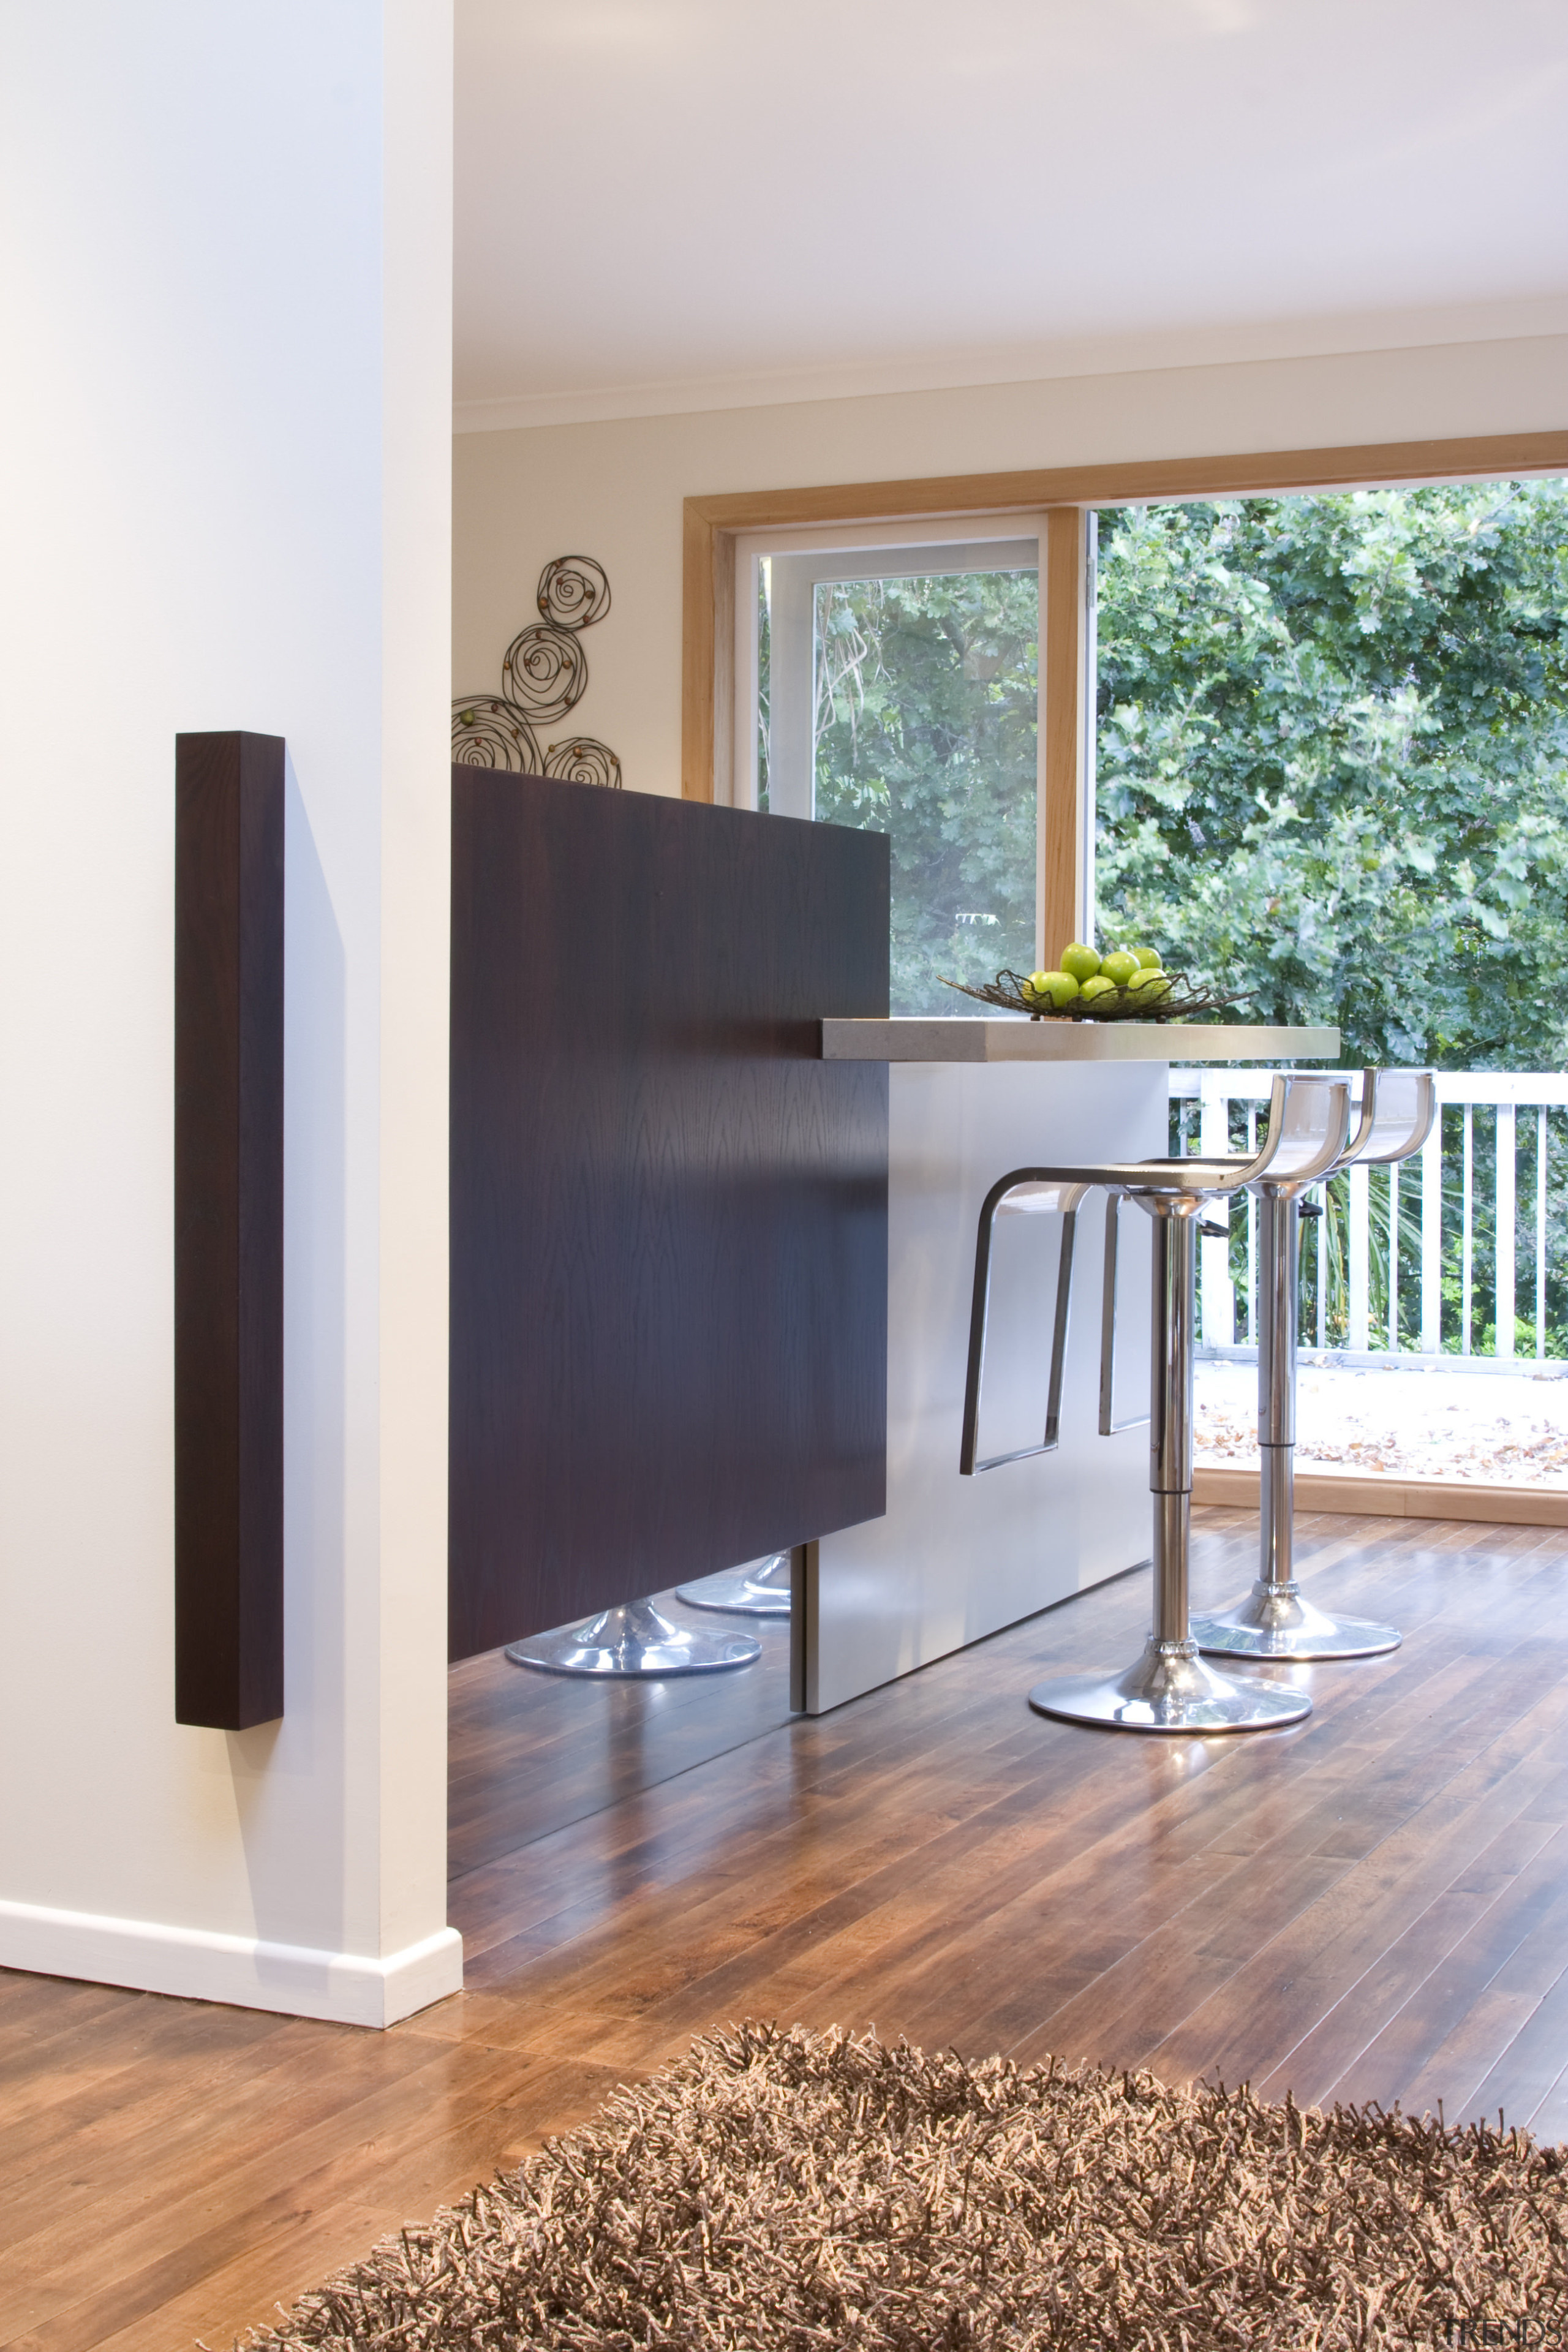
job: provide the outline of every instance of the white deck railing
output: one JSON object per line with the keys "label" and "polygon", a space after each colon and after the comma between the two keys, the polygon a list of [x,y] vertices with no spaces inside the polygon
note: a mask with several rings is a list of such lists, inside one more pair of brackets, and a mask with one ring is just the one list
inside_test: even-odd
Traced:
{"label": "white deck railing", "polygon": [[[1568,1076],[1548,1074],[1439,1074],[1437,1123],[1421,1153],[1394,1171],[1354,1166],[1308,1196],[1323,1213],[1303,1226],[1300,1341],[1337,1361],[1387,1363],[1392,1356],[1471,1370],[1516,1369],[1528,1324],[1528,1354],[1538,1360],[1568,1354],[1568,1323],[1552,1275],[1550,1210],[1568,1170]],[[1173,1150],[1214,1153],[1254,1149],[1272,1073],[1259,1070],[1173,1069],[1171,1074]],[[1249,1200],[1234,1207],[1231,1236],[1200,1244],[1200,1339],[1205,1354],[1254,1353],[1258,1270],[1256,1205]],[[1236,1227],[1245,1217],[1245,1247]]]}

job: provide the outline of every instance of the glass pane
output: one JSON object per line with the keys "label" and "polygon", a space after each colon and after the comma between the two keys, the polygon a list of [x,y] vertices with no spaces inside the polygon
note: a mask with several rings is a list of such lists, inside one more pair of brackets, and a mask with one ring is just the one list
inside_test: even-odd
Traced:
{"label": "glass pane", "polygon": [[1103,512],[1099,518],[1097,943],[1147,940],[1200,985],[1244,1000],[1233,1018],[1340,1025],[1346,1062],[1558,1072],[1568,1066],[1568,485],[1553,478],[1194,503]]}
{"label": "glass pane", "polygon": [[1001,966],[1027,971],[1035,961],[1038,584],[1035,571],[991,571],[819,582],[815,590],[813,756],[815,814],[820,820],[891,835],[891,1009],[896,1015],[978,1013],[981,1008],[941,985],[941,977],[989,980]]}

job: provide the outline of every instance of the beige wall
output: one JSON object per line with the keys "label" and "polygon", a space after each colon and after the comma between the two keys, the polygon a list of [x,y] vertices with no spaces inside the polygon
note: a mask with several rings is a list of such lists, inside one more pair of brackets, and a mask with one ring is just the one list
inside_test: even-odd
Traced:
{"label": "beige wall", "polygon": [[462,435],[455,442],[454,686],[460,692],[499,691],[501,656],[513,634],[533,618],[536,575],[552,554],[595,555],[609,571],[615,607],[585,639],[591,683],[571,727],[607,741],[622,755],[628,787],[675,794],[679,789],[681,500],[689,495],[874,478],[1559,428],[1568,409],[1568,337],[1543,338],[1222,365]]}

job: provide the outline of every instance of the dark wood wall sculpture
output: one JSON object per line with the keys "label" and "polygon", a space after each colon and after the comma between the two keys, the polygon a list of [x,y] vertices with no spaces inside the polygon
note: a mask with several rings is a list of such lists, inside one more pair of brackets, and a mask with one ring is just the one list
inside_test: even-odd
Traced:
{"label": "dark wood wall sculpture", "polygon": [[821,1062],[819,1017],[887,1014],[889,850],[887,837],[684,802],[458,766],[454,789],[450,1547],[451,1654],[458,1658],[878,1515],[885,1508],[888,1073],[882,1066]]}
{"label": "dark wood wall sculpture", "polygon": [[227,731],[176,738],[175,1045],[175,1714],[181,1723],[239,1729],[283,1714],[283,1150],[284,744],[281,739]]}

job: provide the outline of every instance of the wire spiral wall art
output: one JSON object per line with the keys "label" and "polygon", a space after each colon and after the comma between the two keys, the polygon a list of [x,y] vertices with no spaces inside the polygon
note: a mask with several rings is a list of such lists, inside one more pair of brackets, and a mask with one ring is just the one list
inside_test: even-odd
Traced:
{"label": "wire spiral wall art", "polygon": [[611,607],[611,588],[603,566],[590,557],[568,555],[551,560],[540,575],[535,603],[542,618],[520,631],[503,656],[501,694],[461,697],[453,703],[452,757],[454,763],[533,774],[618,790],[624,784],[619,759],[607,745],[583,735],[541,745],[540,733],[567,717],[584,697],[590,680],[581,632],[603,618]]}

